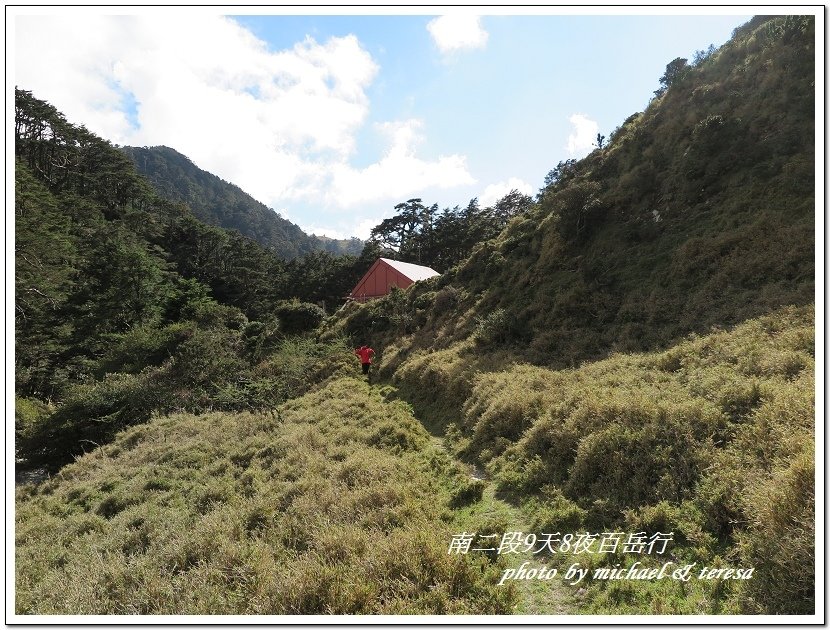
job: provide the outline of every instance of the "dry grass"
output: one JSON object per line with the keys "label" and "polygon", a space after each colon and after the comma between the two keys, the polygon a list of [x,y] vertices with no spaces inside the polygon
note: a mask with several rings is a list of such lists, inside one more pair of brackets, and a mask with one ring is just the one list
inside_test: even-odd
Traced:
{"label": "dry grass", "polygon": [[403,614],[503,613],[511,610],[512,590],[494,586],[499,569],[486,559],[446,554],[453,532],[449,504],[463,477],[445,454],[436,451],[404,402],[388,402],[360,379],[347,377],[335,380],[268,413],[177,415],[161,418],[120,433],[111,444],[85,456],[39,487],[25,485],[18,490],[16,522],[16,611],[21,614]]}
{"label": "dry grass", "polygon": [[501,489],[525,504],[529,520],[540,526],[569,529],[652,526],[678,532],[678,554],[693,561],[720,562],[762,567],[751,581],[741,586],[701,584],[697,591],[671,594],[656,584],[629,592],[627,587],[596,584],[586,610],[597,612],[779,612],[806,613],[813,608],[814,456],[814,316],[812,307],[790,307],[740,325],[733,330],[695,336],[661,353],[621,354],[573,369],[559,371],[517,363],[500,370],[474,371],[475,362],[464,361],[464,345],[433,353],[420,351],[401,363],[394,376],[410,387],[430,392],[432,407],[456,421],[444,423],[459,455],[488,470]]}

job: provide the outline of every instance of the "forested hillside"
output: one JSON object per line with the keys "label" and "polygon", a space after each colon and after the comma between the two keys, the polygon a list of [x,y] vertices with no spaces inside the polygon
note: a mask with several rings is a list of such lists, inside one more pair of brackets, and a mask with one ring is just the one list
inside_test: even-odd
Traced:
{"label": "forested hillside", "polygon": [[[812,16],[755,17],[721,48],[670,61],[648,108],[626,120],[584,160],[562,162],[552,169],[535,199],[513,192],[488,209],[471,202],[443,211],[416,198],[400,203],[358,256],[312,252],[289,261],[237,232],[205,225],[183,204],[158,195],[121,150],[67,121],[54,107],[19,89],[15,93],[16,452],[21,468],[39,467],[50,479],[18,487],[16,509],[16,611],[21,614],[377,614],[559,614],[809,614],[815,611],[815,24]],[[435,267],[443,274],[375,301],[338,307],[343,296],[380,253]],[[626,541],[641,535],[666,539],[665,555],[569,544],[613,534]],[[606,579],[611,571],[658,571],[663,562],[694,567],[694,579]],[[523,566],[564,572],[575,563],[587,571],[583,582],[507,579]],[[366,342],[376,348],[377,371],[363,379],[351,348]],[[189,177],[167,180],[192,194]],[[469,533],[470,553],[451,545]]]}
{"label": "forested hillside", "polygon": [[170,148],[163,147],[120,147],[136,165],[138,172],[147,178],[159,195],[169,200],[185,203],[197,218],[210,225],[236,230],[275,252],[281,258],[289,260],[314,251],[325,251],[335,254],[360,254],[364,244],[358,239],[340,240],[308,235],[296,225],[290,222],[234,185],[212,174],[200,169],[185,156]]}
{"label": "forested hillside", "polygon": [[[157,196],[125,155],[108,142],[69,122],[51,105],[17,89],[15,113],[15,342],[18,450],[25,461],[57,467],[127,425],[148,419],[153,412],[260,406],[283,400],[303,382],[305,371],[325,349],[285,350],[286,371],[273,378],[253,369],[294,335],[317,326],[326,313],[316,302],[327,298],[333,307],[373,260],[317,252],[287,263],[271,251],[236,232],[208,226],[193,216],[188,207]],[[333,282],[332,267],[341,272]]]}

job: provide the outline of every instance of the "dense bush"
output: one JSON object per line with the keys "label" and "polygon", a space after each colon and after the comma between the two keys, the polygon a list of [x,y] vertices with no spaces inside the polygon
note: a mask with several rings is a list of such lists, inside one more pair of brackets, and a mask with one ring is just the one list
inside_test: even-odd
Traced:
{"label": "dense bush", "polygon": [[[318,343],[311,339],[291,336],[276,342],[266,328],[249,324],[242,330],[234,330],[215,323],[209,327],[174,325],[162,330],[127,333],[102,361],[102,365],[129,367],[126,348],[142,348],[132,358],[134,367],[142,365],[159,349],[174,354],[157,367],[145,367],[136,373],[120,372],[108,373],[99,379],[68,388],[65,400],[48,411],[30,412],[35,401],[21,402],[17,423],[17,452],[27,466],[45,465],[55,470],[75,456],[108,442],[122,428],[147,421],[153,413],[184,411],[202,413],[216,409],[229,410],[270,409],[290,398],[301,395],[313,386],[338,373],[350,373],[357,368],[350,349],[341,337]],[[257,332],[271,349],[262,360],[247,344]]]}
{"label": "dense bush", "polygon": [[473,339],[478,343],[484,345],[492,345],[506,342],[509,339],[514,335],[516,324],[509,314],[503,308],[499,308],[484,316],[476,318],[476,325],[473,335]]}
{"label": "dense bush", "polygon": [[65,402],[53,413],[40,416],[19,433],[16,446],[29,465],[42,465],[57,468],[73,456],[92,450],[112,439],[117,432],[128,426],[147,421],[154,410],[162,407],[170,394],[160,369],[149,369],[137,374],[111,374],[100,381],[74,387]]}
{"label": "dense bush", "polygon": [[99,360],[97,370],[99,376],[114,372],[136,373],[147,367],[160,365],[175,353],[179,345],[193,334],[193,327],[181,322],[159,328],[148,326],[134,328],[120,335],[113,335],[103,357]]}
{"label": "dense bush", "polygon": [[275,314],[279,320],[283,331],[288,334],[296,334],[305,333],[313,330],[318,327],[325,317],[325,311],[316,304],[305,303],[296,301],[288,301],[278,304],[275,310]]}

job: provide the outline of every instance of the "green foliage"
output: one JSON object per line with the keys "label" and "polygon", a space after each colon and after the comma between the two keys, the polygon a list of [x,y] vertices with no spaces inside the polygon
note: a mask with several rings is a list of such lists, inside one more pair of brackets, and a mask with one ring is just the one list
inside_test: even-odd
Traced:
{"label": "green foliage", "polygon": [[183,323],[177,323],[158,328],[151,326],[141,326],[131,329],[124,333],[112,335],[107,341],[105,353],[100,360],[96,371],[98,376],[114,372],[136,373],[147,367],[160,365],[167,359],[174,355],[179,345],[193,333],[192,328]]}
{"label": "green foliage", "polygon": [[268,315],[283,296],[287,280],[285,264],[271,252],[256,243],[237,234],[204,225],[191,216],[184,215],[169,223],[165,233],[158,239],[168,250],[179,274],[209,287],[213,298],[221,303],[234,306],[245,312],[251,318],[260,319]]}
{"label": "green foliage", "polygon": [[476,318],[476,323],[473,337],[477,343],[488,345],[503,343],[511,337],[512,330],[511,329],[515,327],[515,323],[510,321],[510,315],[503,309],[497,309],[485,316]]}
{"label": "green foliage", "polygon": [[[354,302],[348,304],[338,315],[338,319],[342,320],[341,325],[346,335],[360,343],[385,335],[391,338],[412,332],[415,327],[422,324],[426,316],[426,305],[421,302],[419,308],[415,303],[416,293],[408,289],[404,291],[394,286],[388,295],[361,304]],[[420,281],[419,285],[429,286],[428,281]]]}
{"label": "green foliage", "polygon": [[[16,338],[16,389],[21,395],[56,401],[58,417],[22,447],[34,455],[45,447],[58,465],[80,449],[78,439],[107,440],[112,428],[146,419],[151,411],[259,408],[280,402],[308,385],[303,378],[258,378],[253,372],[287,335],[310,332],[321,323],[324,313],[316,304],[286,302],[286,292],[296,287],[296,277],[309,269],[289,267],[271,252],[240,234],[201,224],[185,206],[155,197],[122,151],[68,123],[56,109],[24,91],[16,90]],[[319,277],[308,274],[306,282],[340,282],[367,260],[350,258],[335,259],[327,254]],[[78,428],[88,420],[69,416],[70,412],[100,418],[130,407],[113,422],[101,422],[102,431]],[[152,372],[168,382],[150,396],[141,395],[143,374]],[[48,435],[56,437],[53,446],[38,443]],[[67,168],[55,171],[54,165],[63,162]],[[341,291],[329,288],[326,299]],[[187,189],[187,179],[178,182]]]}
{"label": "green foliage", "polygon": [[555,212],[558,218],[558,229],[565,240],[571,242],[577,242],[585,238],[601,214],[603,206],[599,198],[600,186],[596,181],[582,184],[576,184],[565,189],[556,198]]}
{"label": "green foliage", "polygon": [[171,365],[171,375],[177,383],[194,390],[205,390],[215,384],[227,382],[236,378],[242,371],[246,365],[242,356],[242,342],[240,332],[221,327],[195,328],[187,339],[181,343]]}
{"label": "green foliage", "polygon": [[282,330],[289,334],[307,333],[317,328],[321,323],[325,316],[325,311],[320,307],[314,304],[300,302],[298,299],[293,301],[288,301],[278,304],[275,310],[275,314],[279,321]]}
{"label": "green foliage", "polygon": [[500,308],[523,328],[513,341],[522,360],[562,369],[616,353],[666,348],[693,332],[704,335],[715,326],[730,326],[790,304],[805,305],[814,300],[815,198],[813,124],[815,120],[813,18],[792,21],[791,37],[769,41],[762,34],[787,22],[783,17],[760,19],[730,42],[692,65],[678,63],[668,79],[672,86],[643,112],[632,115],[613,133],[607,145],[582,160],[563,162],[549,173],[535,205],[509,223],[492,242],[480,244],[445,283],[474,295],[475,304],[466,301],[442,319],[443,330],[426,327],[423,337],[433,336],[435,349],[446,347],[446,338],[460,342],[474,333],[471,326],[450,326],[445,322],[483,318]]}
{"label": "green foliage", "polygon": [[469,479],[455,489],[451,496],[449,504],[451,508],[457,508],[481,501],[486,483],[479,479]]}
{"label": "green foliage", "polygon": [[745,512],[750,519],[747,529],[738,535],[740,555],[751,566],[756,567],[756,575],[746,586],[741,603],[747,612],[785,610],[792,614],[814,614],[816,557],[815,552],[815,453],[809,445],[787,464],[775,470],[766,478],[754,480],[750,483],[743,501]]}
{"label": "green foliage", "polygon": [[305,234],[302,230],[247,194],[236,186],[198,168],[185,156],[168,147],[121,147],[122,152],[134,163],[137,170],[149,180],[160,196],[173,201],[187,204],[198,219],[206,224],[237,231],[275,253],[282,259],[292,259],[317,251],[326,251],[335,254],[357,254],[363,245],[358,239],[336,240]]}
{"label": "green foliage", "polygon": [[252,410],[272,408],[288,399],[302,394],[315,384],[335,375],[355,368],[350,347],[343,339],[336,337],[322,343],[293,336],[284,337],[278,326],[246,321],[237,310],[210,302],[197,302],[198,308],[188,310],[195,319],[158,328],[142,327],[108,337],[107,351],[87,368],[98,379],[66,386],[63,398],[52,413],[24,422],[17,445],[19,452],[29,466],[44,465],[56,468],[76,455],[109,441],[117,430],[132,424],[146,422],[152,414],[183,410],[202,413],[213,409]]}
{"label": "green foliage", "polygon": [[328,307],[336,307],[340,305],[351,290],[376,259],[367,260],[363,253],[360,257],[350,256],[335,256],[327,252],[312,252],[289,262],[286,269],[288,277],[286,289],[287,294],[302,301],[324,304]]}
{"label": "green foliage", "polygon": [[[732,566],[764,567],[753,580],[741,586],[696,587],[688,602],[666,602],[669,594],[659,589],[631,591],[626,611],[654,612],[652,605],[676,607],[678,611],[807,612],[812,610],[814,517],[813,463],[815,391],[812,307],[790,308],[741,324],[732,331],[692,337],[664,352],[632,355],[620,354],[576,369],[555,371],[537,366],[517,364],[482,370],[468,363],[471,344],[435,352],[418,351],[401,363],[394,374],[408,390],[421,389],[433,402],[420,405],[433,416],[453,417],[452,404],[463,421],[455,426],[452,442],[463,457],[487,468],[501,490],[521,499],[530,523],[550,531],[617,528],[674,533],[675,550],[693,562],[714,563],[719,556],[727,556]],[[591,589],[591,611],[618,612],[610,588],[599,584]]]}
{"label": "green foliage", "polygon": [[20,397],[15,395],[15,443],[16,449],[20,449],[20,442],[31,439],[30,437],[43,423],[54,410],[48,405],[36,399],[29,399]]}
{"label": "green foliage", "polygon": [[34,173],[40,178],[53,194],[60,193],[89,198],[101,206],[108,219],[123,217],[129,208],[139,206],[147,196],[149,187],[135,171],[130,161],[108,142],[94,135],[84,128],[69,124],[63,115],[51,105],[37,99],[29,92],[15,88],[15,154]]}
{"label": "green foliage", "polygon": [[527,213],[533,207],[533,199],[516,190],[512,190],[491,207],[481,208],[477,199],[472,199],[466,207],[444,208],[439,215],[438,204],[428,207],[423,204],[421,199],[411,199],[395,206],[397,214],[373,228],[370,243],[385,251],[384,255],[405,261],[428,266],[442,272],[461,262],[471,254],[477,245],[498,235],[513,218]]}
{"label": "green foliage", "polygon": [[18,436],[17,446],[30,465],[39,465],[55,468],[75,455],[94,449],[112,439],[117,432],[128,426],[148,421],[153,411],[160,407],[165,397],[166,385],[161,377],[162,371],[149,369],[137,374],[112,374],[97,382],[76,386],[70,390],[65,401],[55,412],[48,415],[41,415]]}
{"label": "green foliage", "polygon": [[533,532],[577,532],[583,530],[587,512],[574,502],[565,497],[556,486],[546,486],[539,496],[532,496],[521,506],[529,515],[530,524]]}
{"label": "green foliage", "polygon": [[133,327],[154,324],[160,319],[173,292],[165,269],[166,265],[132,234],[119,226],[111,225],[92,233],[89,248],[79,270],[80,277],[75,293],[70,300],[70,313],[78,336],[87,339],[103,333],[122,333]]}
{"label": "green foliage", "polygon": [[662,94],[671,87],[679,83],[689,76],[690,68],[688,64],[688,60],[684,58],[677,58],[667,64],[665,72],[659,79],[661,87],[656,93],[658,96]]}
{"label": "green foliage", "polygon": [[573,159],[569,159],[558,163],[557,167],[548,172],[544,179],[544,187],[540,193],[540,199],[546,193],[552,191],[565,184],[570,180],[574,178],[578,170],[577,165],[577,161]]}
{"label": "green foliage", "polygon": [[16,389],[44,397],[51,390],[49,381],[58,357],[65,347],[69,331],[61,315],[73,286],[74,267],[77,260],[76,244],[72,237],[69,218],[64,214],[44,184],[37,180],[27,166],[18,159],[15,165],[15,372]]}

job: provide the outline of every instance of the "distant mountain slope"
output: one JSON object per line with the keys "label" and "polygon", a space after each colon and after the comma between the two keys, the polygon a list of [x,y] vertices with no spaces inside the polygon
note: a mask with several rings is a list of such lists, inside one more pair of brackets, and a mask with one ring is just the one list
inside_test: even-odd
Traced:
{"label": "distant mountain slope", "polygon": [[312,251],[322,250],[338,254],[360,254],[363,244],[359,239],[338,240],[306,234],[298,226],[283,218],[273,210],[254,199],[237,186],[199,168],[184,155],[167,146],[151,147],[122,147],[123,151],[132,159],[140,173],[146,176],[162,197],[186,203],[200,220],[212,225],[235,230],[269,248],[285,259],[292,259]]}

